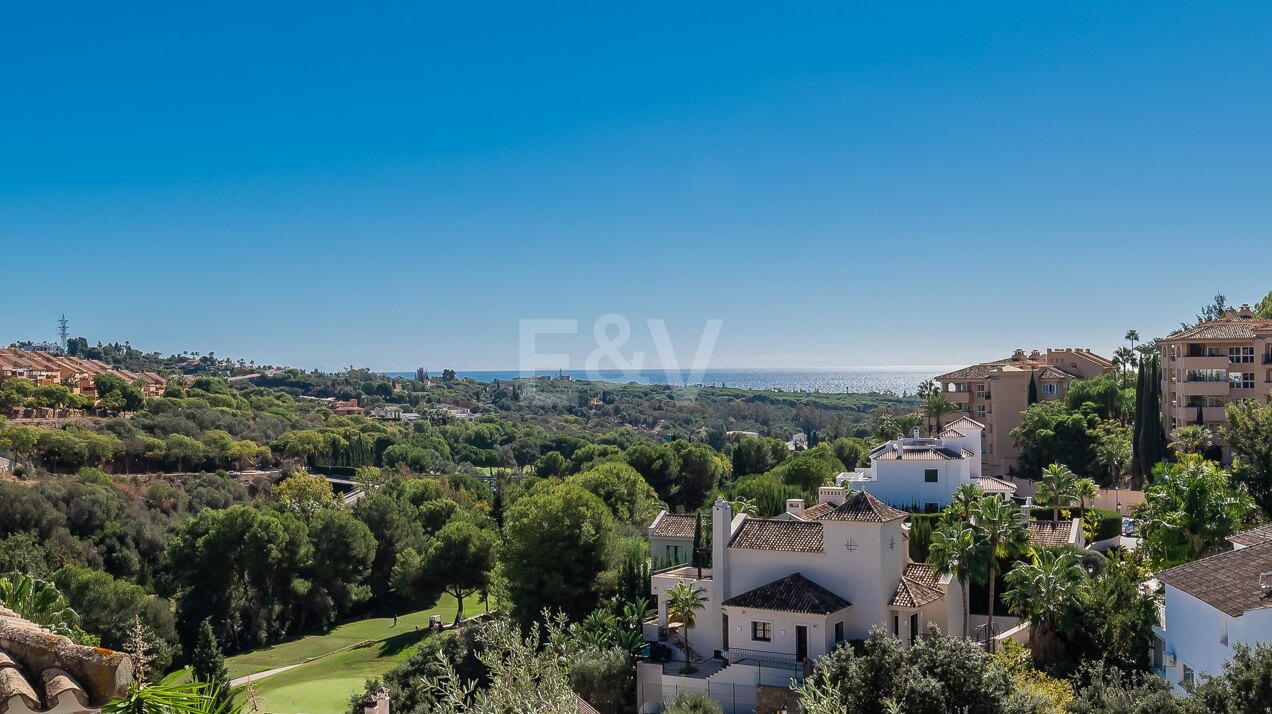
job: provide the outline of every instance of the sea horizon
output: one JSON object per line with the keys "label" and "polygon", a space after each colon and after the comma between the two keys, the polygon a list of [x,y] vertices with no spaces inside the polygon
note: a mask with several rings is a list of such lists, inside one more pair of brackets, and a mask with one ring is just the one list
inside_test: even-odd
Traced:
{"label": "sea horizon", "polygon": [[[678,386],[728,387],[751,390],[819,393],[888,393],[907,395],[915,393],[922,382],[959,367],[959,365],[893,365],[889,366],[852,366],[815,368],[743,367],[709,368],[700,371],[653,369],[629,370],[544,369],[538,370],[455,370],[458,378],[471,378],[479,382],[501,381],[536,377],[568,377],[573,380],[616,383],[667,384]],[[413,377],[415,372],[390,371],[383,373],[390,376]],[[440,372],[428,371],[430,378],[439,378]]]}

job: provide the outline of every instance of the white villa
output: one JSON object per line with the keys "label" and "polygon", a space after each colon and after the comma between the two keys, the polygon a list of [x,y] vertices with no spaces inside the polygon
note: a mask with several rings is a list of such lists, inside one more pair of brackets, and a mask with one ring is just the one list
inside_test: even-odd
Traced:
{"label": "white villa", "polygon": [[[801,676],[806,666],[845,640],[866,638],[871,627],[883,624],[907,646],[926,634],[930,623],[949,633],[962,631],[961,591],[948,575],[940,577],[927,565],[908,561],[908,514],[885,504],[869,492],[822,486],[817,504],[805,509],[802,499],[789,500],[787,518],[767,519],[733,514],[730,505],[719,498],[713,506],[711,524],[712,568],[679,566],[654,574],[651,587],[658,602],[658,620],[647,626],[646,639],[680,642],[679,625],[668,624],[667,593],[682,581],[702,590],[707,602],[689,633],[692,656],[701,671],[692,676],[678,674],[683,661],[663,665],[646,661],[638,666],[638,701],[643,712],[656,712],[682,688],[704,689],[729,712],[753,712],[760,685],[787,688],[792,677]],[[662,513],[650,527],[650,544],[656,558],[692,545],[693,518]]]}
{"label": "white villa", "polygon": [[920,438],[916,429],[915,436],[888,441],[870,453],[870,466],[841,474],[836,479],[837,485],[868,492],[880,500],[895,507],[934,513],[950,504],[955,490],[965,483],[975,483],[985,492],[1011,497],[1017,488],[1010,482],[982,475],[981,447],[985,426],[967,417],[961,417],[949,425],[934,438]]}
{"label": "white villa", "polygon": [[1161,626],[1154,628],[1153,666],[1160,675],[1176,686],[1196,680],[1200,674],[1217,675],[1232,654],[1232,647],[1237,644],[1272,644],[1272,525],[1229,536],[1233,550],[1175,567],[1158,574],[1157,579],[1165,585],[1165,603]]}

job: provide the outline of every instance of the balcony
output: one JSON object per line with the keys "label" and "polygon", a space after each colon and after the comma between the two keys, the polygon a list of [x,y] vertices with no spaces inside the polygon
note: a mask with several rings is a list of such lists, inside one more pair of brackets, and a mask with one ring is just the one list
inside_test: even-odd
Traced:
{"label": "balcony", "polygon": [[[1173,407],[1170,414],[1181,424],[1195,424],[1197,419],[1198,407],[1192,406],[1185,406],[1181,407]],[[1202,422],[1210,424],[1226,422],[1226,407],[1216,406],[1210,407],[1201,407]]]}
{"label": "balcony", "polygon": [[1262,357],[1262,363],[1265,365],[1272,365],[1272,353],[1265,353]]}
{"label": "balcony", "polygon": [[1179,392],[1185,396],[1229,396],[1230,388],[1228,381],[1219,382],[1183,382],[1178,384]]}
{"label": "balcony", "polygon": [[1181,357],[1178,363],[1179,367],[1185,369],[1220,369],[1227,370],[1230,365],[1229,357],[1225,354],[1224,355],[1206,356],[1191,356]]}
{"label": "balcony", "polygon": [[971,392],[945,392],[944,395],[951,403],[958,405],[966,404],[970,403],[971,396]]}

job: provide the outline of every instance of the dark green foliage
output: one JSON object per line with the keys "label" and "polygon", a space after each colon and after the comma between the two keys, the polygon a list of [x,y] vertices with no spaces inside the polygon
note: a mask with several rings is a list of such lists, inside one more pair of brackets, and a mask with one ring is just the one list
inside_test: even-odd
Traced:
{"label": "dark green foliage", "polygon": [[1165,680],[1152,674],[1140,672],[1127,672],[1098,663],[1082,670],[1080,680],[1084,685],[1076,688],[1075,696],[1068,706],[1069,714],[1184,714],[1191,711],[1184,703],[1173,696],[1170,686]]}
{"label": "dark green foliage", "polygon": [[972,641],[938,634],[907,649],[881,627],[876,627],[864,645],[864,652],[857,654],[852,647],[842,646],[817,662],[811,681],[814,686],[828,686],[831,700],[846,714],[881,714],[886,711],[886,702],[904,702],[904,711],[916,714],[944,714],[955,711],[977,714],[1002,712],[1013,683],[1005,670],[993,664],[989,656]]}
{"label": "dark green foliage", "polygon": [[214,686],[218,706],[227,706],[232,698],[229,675],[225,664],[224,657],[216,640],[210,621],[206,619],[200,627],[198,637],[191,659],[191,675],[194,681],[208,684]]}
{"label": "dark green foliage", "polygon": [[514,617],[525,626],[535,621],[544,609],[563,612],[573,618],[581,617],[594,608],[604,591],[600,576],[609,568],[609,558],[614,536],[614,520],[604,502],[578,485],[563,484],[525,496],[509,509],[505,519],[502,570]]}
{"label": "dark green foliage", "polygon": [[1037,384],[1034,374],[1031,373],[1030,380],[1028,387],[1027,398],[1027,405],[1031,405],[1036,404],[1039,400],[1039,396]]}
{"label": "dark green foliage", "polygon": [[746,499],[754,501],[757,511],[755,515],[761,517],[773,517],[785,511],[786,498],[797,497],[802,493],[798,487],[789,486],[773,474],[762,474],[744,477],[736,482],[731,490],[731,496],[735,499]]}
{"label": "dark green foliage", "polygon": [[784,441],[767,437],[742,437],[734,444],[732,452],[733,475],[737,477],[768,472],[786,459],[789,454]]}

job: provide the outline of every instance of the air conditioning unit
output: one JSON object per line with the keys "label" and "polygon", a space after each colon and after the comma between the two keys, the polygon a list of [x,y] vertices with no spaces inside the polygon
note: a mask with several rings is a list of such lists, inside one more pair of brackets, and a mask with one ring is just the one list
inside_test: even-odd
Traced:
{"label": "air conditioning unit", "polygon": [[1176,664],[1176,657],[1175,653],[1165,653],[1163,656],[1163,665],[1166,667],[1174,667]]}

